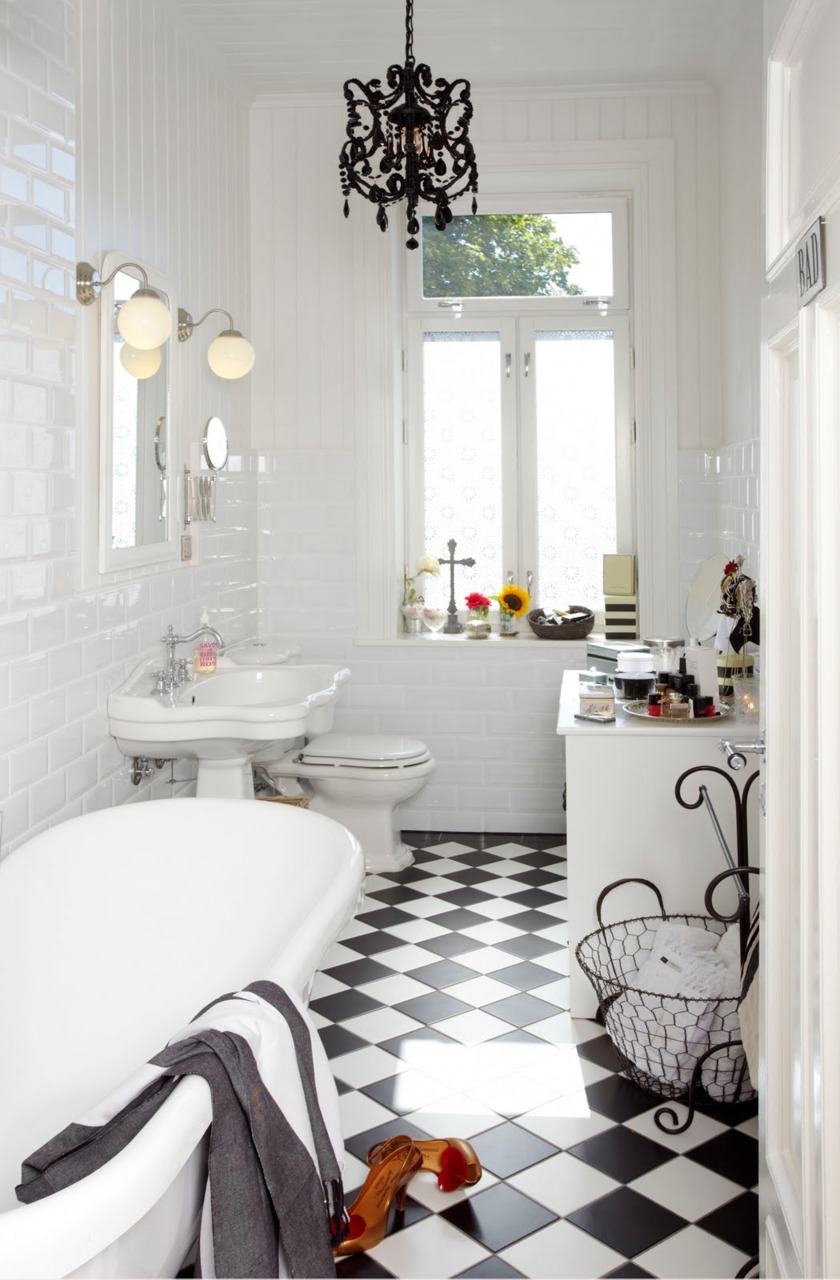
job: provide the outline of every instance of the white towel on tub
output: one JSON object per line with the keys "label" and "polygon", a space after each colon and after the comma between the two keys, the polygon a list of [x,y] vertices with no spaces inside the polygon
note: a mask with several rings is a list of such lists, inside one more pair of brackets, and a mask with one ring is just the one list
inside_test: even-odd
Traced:
{"label": "white towel on tub", "polygon": [[341,1175],[343,1146],[336,1088],[321,1041],[298,999],[269,981],[258,981],[241,991],[220,997],[179,1030],[163,1049],[104,1100],[26,1159],[17,1197],[27,1204],[82,1179],[124,1148],[163,1103],[184,1075],[197,1074],[209,1081],[213,1103],[207,1189],[200,1233],[200,1266],[203,1276],[326,1276],[334,1274],[332,1247],[336,1224],[345,1221]]}

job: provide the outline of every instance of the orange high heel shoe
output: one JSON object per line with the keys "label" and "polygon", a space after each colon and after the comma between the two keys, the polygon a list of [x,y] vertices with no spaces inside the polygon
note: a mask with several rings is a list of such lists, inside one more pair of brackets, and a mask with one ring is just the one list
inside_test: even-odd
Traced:
{"label": "orange high heel shoe", "polygon": [[407,1136],[391,1140],[390,1149],[371,1169],[362,1188],[349,1210],[349,1233],[340,1245],[332,1250],[335,1257],[343,1257],[370,1250],[386,1236],[391,1203],[395,1202],[398,1211],[404,1210],[408,1183],[421,1166],[422,1160],[421,1154],[414,1142]]}
{"label": "orange high heel shoe", "polygon": [[475,1185],[482,1177],[482,1169],[476,1152],[467,1141],[456,1138],[422,1140],[410,1139],[406,1136],[398,1136],[373,1146],[367,1153],[367,1163],[371,1166],[389,1158],[396,1145],[412,1142],[422,1156],[421,1169],[436,1173],[439,1189],[445,1192],[455,1191],[462,1185]]}

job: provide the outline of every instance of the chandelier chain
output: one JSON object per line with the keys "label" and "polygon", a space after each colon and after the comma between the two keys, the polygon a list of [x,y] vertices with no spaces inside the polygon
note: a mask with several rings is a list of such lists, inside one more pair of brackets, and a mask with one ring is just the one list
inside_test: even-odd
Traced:
{"label": "chandelier chain", "polygon": [[407,0],[406,7],[406,66],[413,66],[414,62],[413,45],[413,0]]}

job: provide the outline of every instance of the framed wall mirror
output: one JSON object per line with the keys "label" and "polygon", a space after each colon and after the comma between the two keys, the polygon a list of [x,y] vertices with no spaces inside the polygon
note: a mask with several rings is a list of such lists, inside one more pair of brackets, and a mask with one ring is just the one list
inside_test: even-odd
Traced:
{"label": "framed wall mirror", "polygon": [[[99,467],[99,572],[104,574],[177,559],[177,519],[176,504],[177,445],[172,424],[172,377],[171,338],[152,351],[139,351],[127,345],[117,326],[120,309],[142,283],[126,252],[107,253],[102,265],[103,279],[123,263],[111,283],[101,289],[101,337]],[[150,286],[166,301],[173,318],[173,334],[178,328],[171,283],[154,270],[146,268]]]}

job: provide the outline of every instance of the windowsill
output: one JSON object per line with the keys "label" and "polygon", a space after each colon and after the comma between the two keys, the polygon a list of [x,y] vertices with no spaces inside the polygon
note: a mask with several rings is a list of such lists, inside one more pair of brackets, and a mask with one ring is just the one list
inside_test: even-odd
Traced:
{"label": "windowsill", "polygon": [[506,650],[516,650],[530,647],[535,644],[548,648],[555,648],[560,652],[568,652],[576,649],[586,652],[587,639],[577,640],[543,641],[525,629],[513,637],[504,637],[495,632],[482,641],[471,640],[463,633],[456,634],[430,633],[418,636],[398,635],[390,638],[355,636],[354,643],[359,646],[377,646],[423,648],[447,648],[468,646],[471,650],[483,646],[502,647]]}

